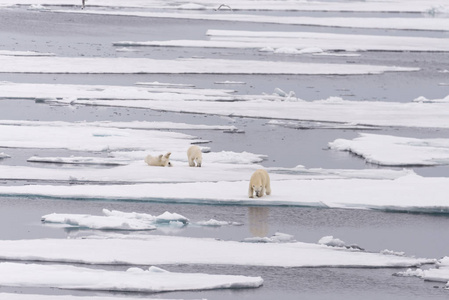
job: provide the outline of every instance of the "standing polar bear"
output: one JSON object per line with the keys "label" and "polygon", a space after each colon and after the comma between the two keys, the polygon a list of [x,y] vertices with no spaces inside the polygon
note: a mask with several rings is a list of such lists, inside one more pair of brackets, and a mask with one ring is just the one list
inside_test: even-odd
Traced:
{"label": "standing polar bear", "polygon": [[270,179],[268,174],[266,170],[260,169],[254,172],[250,179],[250,181],[248,193],[249,198],[253,198],[255,193],[257,197],[262,197],[266,192],[266,195],[270,195],[271,193]]}
{"label": "standing polar bear", "polygon": [[165,167],[167,166],[172,167],[172,165],[169,159],[171,152],[168,152],[164,155],[162,155],[162,154],[156,157],[149,155],[146,156],[145,161],[149,166],[160,166]]}
{"label": "standing polar bear", "polygon": [[196,167],[201,167],[202,163],[202,152],[199,146],[194,145],[190,147],[189,148],[187,151],[188,160],[190,168],[191,167],[195,167],[195,161],[196,163]]}

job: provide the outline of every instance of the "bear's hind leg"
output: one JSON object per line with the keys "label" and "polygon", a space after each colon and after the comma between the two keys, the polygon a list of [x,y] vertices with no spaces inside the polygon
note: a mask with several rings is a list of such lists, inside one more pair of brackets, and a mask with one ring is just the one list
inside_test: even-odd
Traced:
{"label": "bear's hind leg", "polygon": [[189,158],[189,166],[191,167],[195,167],[195,163],[193,159]]}

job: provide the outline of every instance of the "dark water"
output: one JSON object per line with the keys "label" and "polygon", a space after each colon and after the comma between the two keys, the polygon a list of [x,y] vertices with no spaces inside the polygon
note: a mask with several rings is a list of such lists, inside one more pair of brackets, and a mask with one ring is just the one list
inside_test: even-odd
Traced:
{"label": "dark water", "polygon": [[[47,74],[0,74],[0,80],[16,82],[131,85],[139,81],[152,81],[193,84],[203,88],[224,88],[213,82],[226,80],[245,81],[247,85],[231,86],[242,94],[271,93],[277,86],[287,91],[292,90],[302,99],[313,100],[336,96],[351,100],[408,102],[417,97],[442,98],[449,94],[449,87],[438,85],[442,82],[449,82],[448,75],[437,71],[449,68],[449,60],[446,53],[411,53],[367,52],[356,58],[299,56],[276,56],[249,50],[170,48],[141,48],[139,52],[117,52],[112,43],[123,40],[204,39],[206,29],[312,31],[363,34],[378,34],[432,36],[447,38],[447,33],[437,33],[325,28],[260,24],[139,18],[131,17],[96,16],[44,13],[18,8],[0,11],[0,49],[52,52],[59,56],[126,57],[143,57],[163,59],[198,56],[221,58],[394,65],[421,68],[419,72],[393,73],[365,76],[286,76],[168,75],[85,75]],[[146,213],[156,215],[167,211],[180,213],[194,222],[213,219],[243,223],[243,226],[226,226],[218,228],[202,228],[191,226],[175,231],[156,230],[145,234],[165,234],[196,237],[210,237],[237,241],[259,234],[270,236],[276,232],[292,234],[296,240],[315,243],[323,236],[332,235],[350,244],[357,244],[369,251],[393,250],[420,257],[439,258],[449,254],[449,239],[447,235],[449,216],[420,214],[390,213],[376,211],[282,207],[259,208],[235,206],[209,206],[155,203],[54,200],[35,198],[0,198],[0,239],[67,238],[99,233],[87,230],[72,230],[40,224],[41,216],[52,212],[69,213],[101,214],[103,208]],[[0,100],[0,119],[82,121],[110,120],[115,121],[174,121],[198,124],[232,124],[245,131],[245,134],[230,134],[214,131],[185,131],[210,141],[212,151],[226,150],[255,152],[269,155],[264,166],[293,167],[300,164],[310,168],[334,168],[351,169],[380,168],[348,153],[328,150],[327,143],[339,138],[353,139],[361,130],[339,130],[319,129],[301,130],[268,125],[266,120],[239,118],[232,120],[211,116],[167,113],[139,109],[84,107],[71,108],[38,104],[31,100]],[[226,299],[378,299],[442,299],[448,297],[448,291],[443,289],[443,284],[425,282],[420,279],[391,276],[400,269],[304,268],[270,268],[245,266],[220,266],[171,265],[162,267],[170,271],[261,276],[265,279],[263,288],[253,289],[166,293],[149,295],[133,294],[116,294],[143,298]],[[14,158],[0,160],[0,164],[27,165],[26,158],[37,153],[55,156],[77,154],[70,151],[30,149],[0,149]],[[393,128],[384,128],[373,133],[424,138],[449,137],[449,130]],[[0,292],[40,293],[44,294],[111,295],[107,293],[0,287]],[[414,168],[415,172],[424,176],[449,176],[449,167],[443,166],[430,168]],[[1,185],[30,183],[0,182]],[[122,269],[127,267],[105,267],[101,268]]]}

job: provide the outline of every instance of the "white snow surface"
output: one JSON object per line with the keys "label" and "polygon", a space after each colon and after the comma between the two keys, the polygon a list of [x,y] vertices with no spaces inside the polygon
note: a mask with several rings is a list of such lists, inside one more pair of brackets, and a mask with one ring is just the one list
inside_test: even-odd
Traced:
{"label": "white snow surface", "polygon": [[449,44],[440,38],[410,37],[396,36],[356,35],[327,33],[260,31],[208,30],[206,34],[210,37],[210,40],[175,40],[136,42],[128,41],[124,41],[113,43],[117,46],[154,46],[187,47],[216,48],[253,48],[257,49],[262,48],[272,48],[275,53],[296,54],[319,53],[326,51],[449,51]]}
{"label": "white snow surface", "polygon": [[4,286],[23,287],[44,287],[65,289],[125,292],[161,292],[191,290],[204,290],[230,288],[255,288],[263,285],[263,279],[260,277],[253,277],[226,275],[213,275],[198,273],[177,273],[171,272],[155,267],[151,267],[146,270],[134,267],[124,271],[109,271],[98,269],[94,269],[64,265],[47,265],[12,263],[4,262],[0,264],[0,285]]}
{"label": "white snow surface", "polygon": [[115,58],[69,57],[34,57],[0,56],[0,73],[47,73],[52,74],[56,73],[71,74],[308,74],[313,75],[324,74],[331,75],[380,74],[386,72],[398,72],[417,71],[417,68],[406,67],[388,66],[345,64],[311,63],[267,61],[212,59],[190,59],[160,60],[145,58],[125,58],[121,57]]}
{"label": "white snow surface", "polygon": [[[449,183],[449,178],[429,177],[422,177],[412,173],[392,180],[388,179],[359,179],[355,178],[347,179],[340,178],[307,180],[302,179],[288,180],[272,180],[271,185],[273,190],[272,195],[254,199],[247,196],[249,180],[239,181],[199,182],[181,183],[156,183],[124,185],[82,185],[60,186],[37,185],[17,186],[0,186],[0,195],[7,196],[45,197],[63,199],[99,199],[113,201],[160,201],[174,203],[222,204],[243,205],[288,205],[335,208],[360,209],[371,209],[402,212],[449,213],[446,190]],[[175,168],[160,168],[166,170]]]}
{"label": "white snow surface", "polygon": [[298,242],[286,243],[246,243],[231,241],[223,241],[210,238],[198,238],[151,235],[140,235],[136,238],[132,235],[113,235],[114,239],[103,236],[78,239],[45,239],[23,240],[0,240],[0,258],[8,260],[54,262],[115,265],[115,264],[138,265],[193,264],[238,265],[294,267],[407,267],[436,262],[432,259],[394,256],[376,253],[344,249],[315,244]]}
{"label": "white snow surface", "polygon": [[449,139],[440,138],[430,139],[425,139],[401,137],[386,135],[382,135],[361,133],[359,137],[352,140],[338,139],[328,144],[330,148],[342,151],[349,151],[364,158],[367,162],[381,165],[392,166],[416,166],[414,165],[427,166],[444,165],[449,164]]}

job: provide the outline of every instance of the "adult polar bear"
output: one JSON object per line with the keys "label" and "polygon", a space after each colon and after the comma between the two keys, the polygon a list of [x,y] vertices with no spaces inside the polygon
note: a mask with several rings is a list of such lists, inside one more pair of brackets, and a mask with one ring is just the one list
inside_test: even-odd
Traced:
{"label": "adult polar bear", "polygon": [[190,168],[191,167],[195,167],[195,161],[196,163],[196,167],[201,167],[202,163],[202,152],[199,146],[194,145],[190,147],[189,148],[187,151],[188,160]]}
{"label": "adult polar bear", "polygon": [[262,169],[259,169],[254,172],[250,179],[248,194],[249,198],[253,198],[254,196],[254,192],[257,197],[262,197],[266,192],[266,195],[270,195],[271,193],[270,179],[268,174],[266,170]]}

